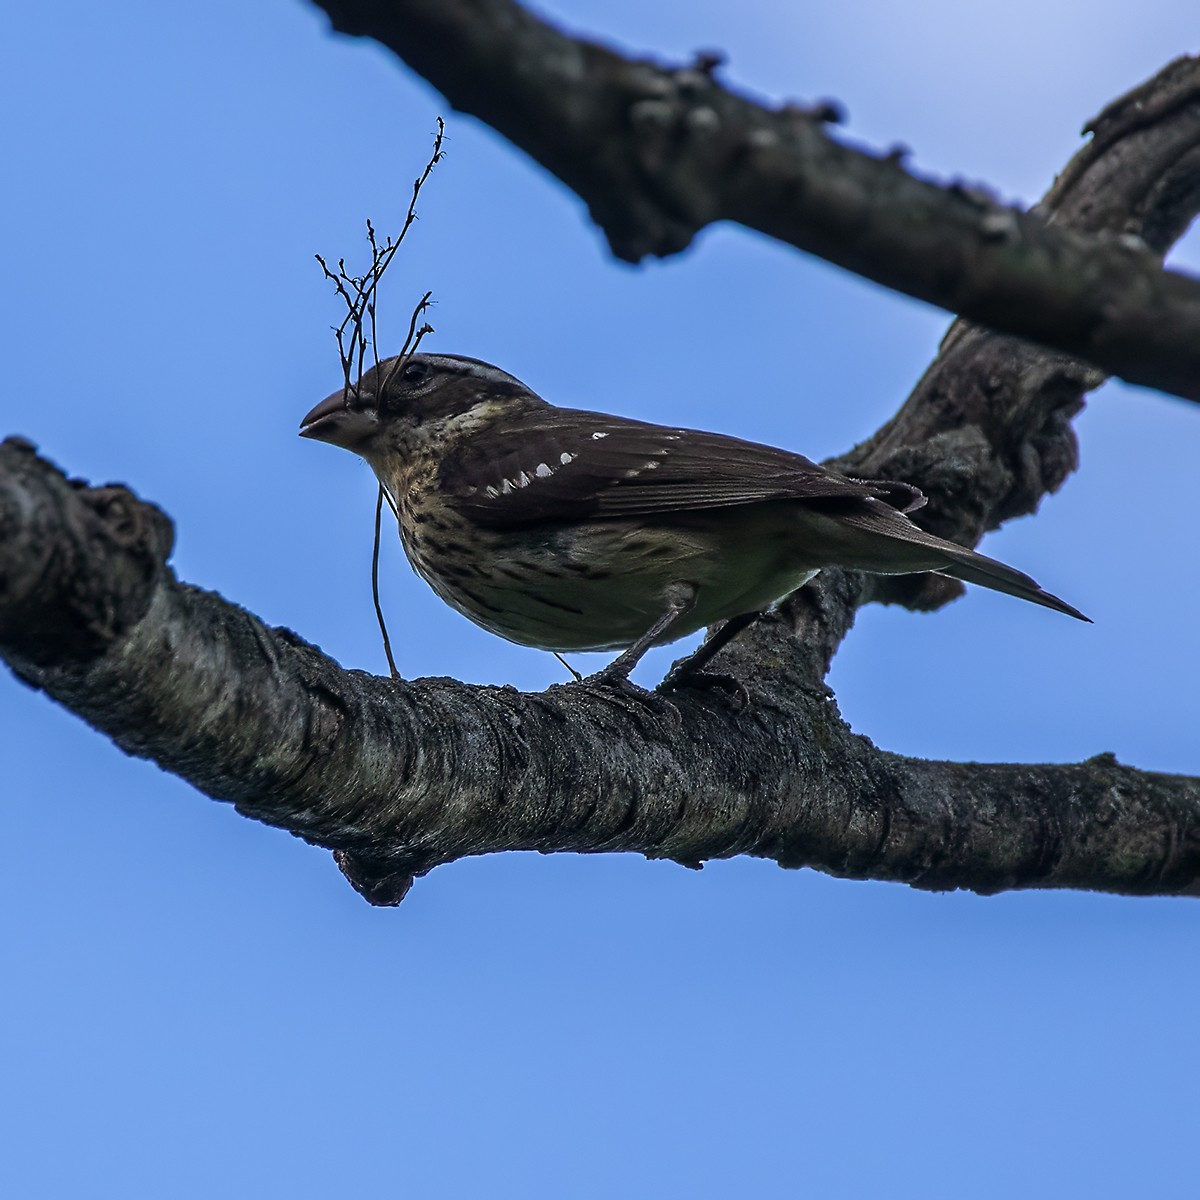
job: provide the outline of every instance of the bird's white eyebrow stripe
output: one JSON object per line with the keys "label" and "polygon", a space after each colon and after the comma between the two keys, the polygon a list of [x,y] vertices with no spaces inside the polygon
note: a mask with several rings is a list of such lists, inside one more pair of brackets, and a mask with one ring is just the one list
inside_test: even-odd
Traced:
{"label": "bird's white eyebrow stripe", "polygon": [[490,364],[463,356],[430,354],[420,356],[436,369],[463,376],[467,376],[487,381],[499,381],[525,387],[516,377]]}

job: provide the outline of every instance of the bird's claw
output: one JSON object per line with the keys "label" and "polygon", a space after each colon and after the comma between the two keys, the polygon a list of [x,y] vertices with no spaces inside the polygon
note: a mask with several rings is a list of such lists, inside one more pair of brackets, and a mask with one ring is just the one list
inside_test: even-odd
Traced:
{"label": "bird's claw", "polygon": [[668,674],[660,686],[662,690],[671,691],[681,688],[719,689],[725,693],[736,712],[741,712],[750,705],[750,694],[744,683],[728,674],[681,668]]}
{"label": "bird's claw", "polygon": [[661,716],[677,715],[678,711],[670,699],[658,692],[648,690],[632,682],[627,675],[603,669],[581,679],[578,684],[566,686],[577,686],[600,689],[636,701]]}

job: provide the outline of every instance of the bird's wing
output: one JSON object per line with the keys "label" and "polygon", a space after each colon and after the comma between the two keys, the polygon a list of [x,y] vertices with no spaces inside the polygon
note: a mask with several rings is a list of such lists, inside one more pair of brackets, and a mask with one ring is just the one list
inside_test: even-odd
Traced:
{"label": "bird's wing", "polygon": [[662,512],[726,507],[782,498],[805,500],[813,503],[879,499],[904,512],[925,503],[921,491],[907,484],[855,479],[831,473],[799,454],[718,434],[656,425],[584,411],[550,408],[533,414],[526,413],[510,427],[492,426],[483,437],[467,440],[441,464],[441,485],[453,504],[468,517],[490,527],[516,526],[529,522],[646,515]]}

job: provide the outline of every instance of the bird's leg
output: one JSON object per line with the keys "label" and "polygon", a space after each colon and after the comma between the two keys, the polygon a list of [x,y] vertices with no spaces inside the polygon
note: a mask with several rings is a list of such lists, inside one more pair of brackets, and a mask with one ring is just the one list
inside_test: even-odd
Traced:
{"label": "bird's leg", "polygon": [[691,675],[702,672],[703,667],[725,646],[764,614],[760,612],[752,612],[731,617],[723,623],[717,631],[706,639],[693,654],[683,661],[678,668],[672,670],[667,678],[676,678],[683,675]]}
{"label": "bird's leg", "polygon": [[628,676],[648,649],[677,621],[693,607],[696,597],[696,588],[690,584],[675,584],[668,588],[664,595],[665,611],[640,638],[620,654],[612,663],[584,680],[586,684],[601,684],[632,689]]}
{"label": "bird's leg", "polygon": [[731,617],[697,649],[695,653],[671,669],[660,686],[668,690],[681,686],[717,686],[730,693],[740,707],[744,707],[749,698],[745,686],[731,675],[707,672],[703,669],[719,651],[762,616],[763,612],[752,612]]}

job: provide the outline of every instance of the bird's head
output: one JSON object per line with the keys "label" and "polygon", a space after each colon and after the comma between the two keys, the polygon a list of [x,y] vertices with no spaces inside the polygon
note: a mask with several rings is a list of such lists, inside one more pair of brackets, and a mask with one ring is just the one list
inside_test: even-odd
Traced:
{"label": "bird's head", "polygon": [[409,452],[426,439],[451,437],[460,427],[465,431],[515,411],[545,406],[545,402],[515,377],[485,362],[464,356],[420,353],[385,360],[363,374],[357,384],[338,390],[312,409],[301,422],[300,435],[344,447],[369,460],[397,452]]}

